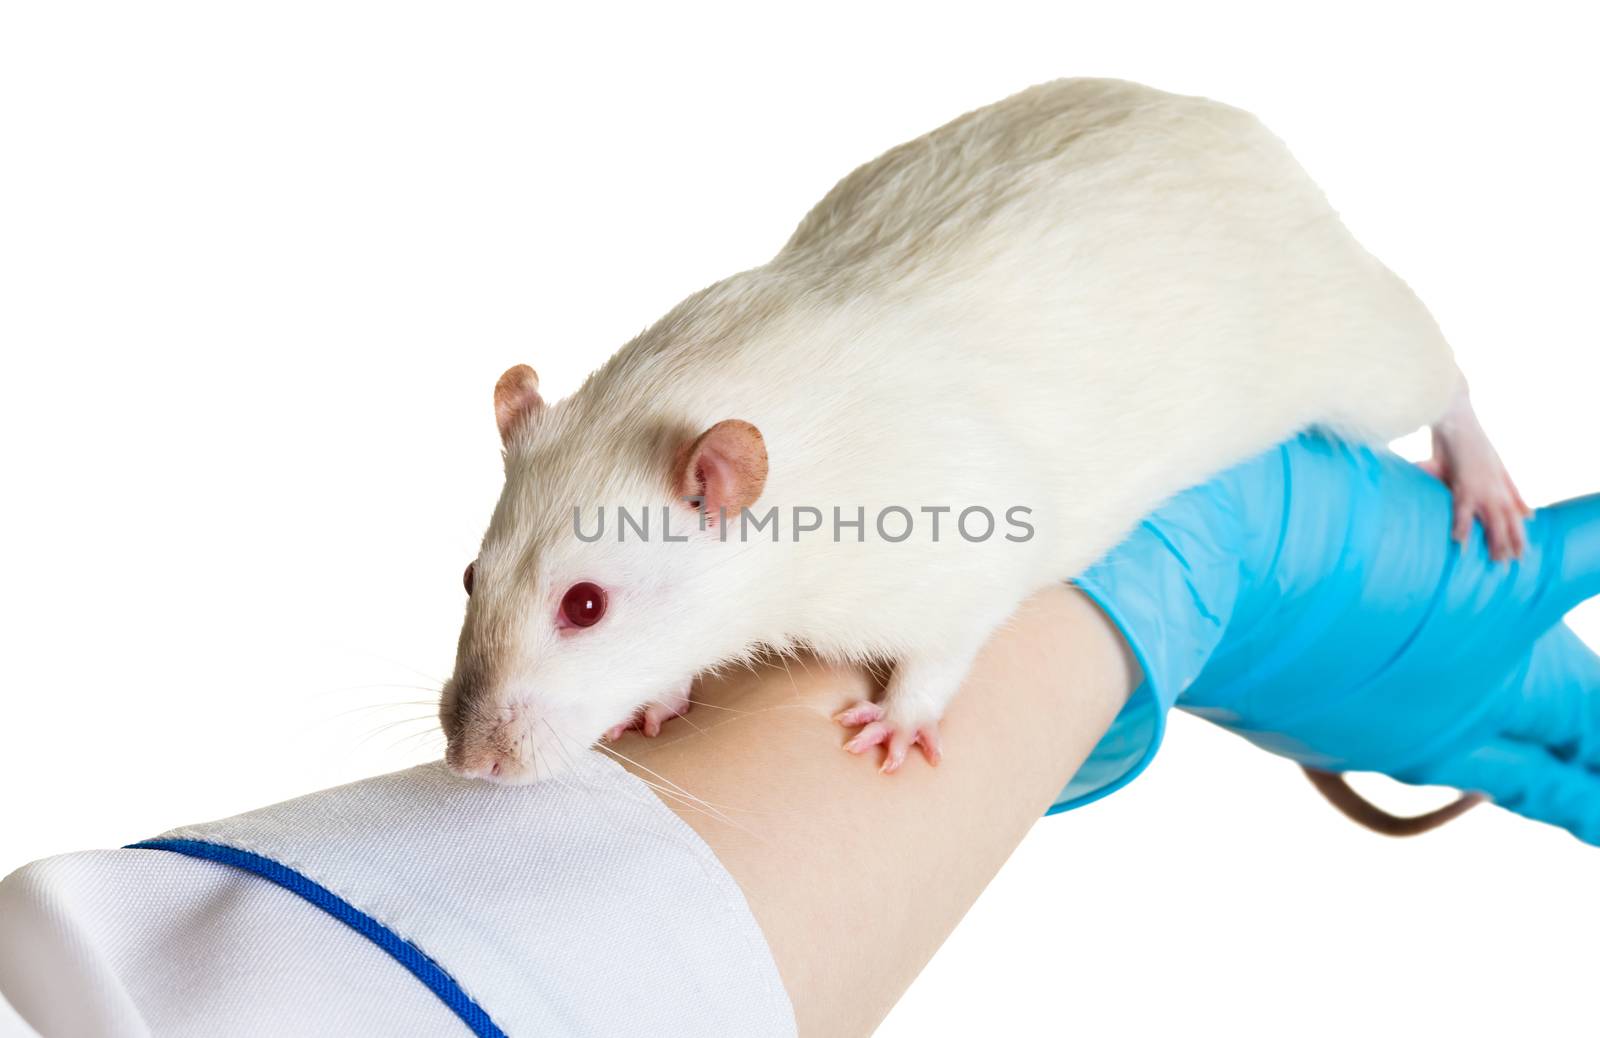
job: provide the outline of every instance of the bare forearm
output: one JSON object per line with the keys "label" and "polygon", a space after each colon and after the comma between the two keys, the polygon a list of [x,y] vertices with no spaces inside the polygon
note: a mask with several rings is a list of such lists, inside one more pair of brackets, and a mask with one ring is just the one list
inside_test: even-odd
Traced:
{"label": "bare forearm", "polygon": [[1032,597],[986,647],[945,722],[945,762],[936,770],[919,761],[894,776],[878,775],[875,761],[845,754],[831,714],[871,690],[871,680],[859,670],[808,660],[712,680],[696,691],[697,709],[668,737],[653,742],[631,736],[616,746],[638,774],[665,789],[662,797],[702,835],[739,882],[765,931],[805,1034],[843,1035],[869,1032],[909,984],[1092,748],[1138,678],[1137,667],[1110,623],[1079,593],[1059,586]]}

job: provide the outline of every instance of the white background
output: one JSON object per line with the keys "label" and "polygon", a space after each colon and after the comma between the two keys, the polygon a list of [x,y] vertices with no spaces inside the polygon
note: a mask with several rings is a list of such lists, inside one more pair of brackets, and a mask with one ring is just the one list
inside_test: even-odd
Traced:
{"label": "white background", "polygon": [[[683,295],[774,253],[807,207],[853,166],[968,109],[1056,75],[1113,74],[1254,109],[1288,141],[1367,245],[1411,281],[1453,339],[1485,420],[1531,501],[1597,490],[1597,255],[1594,27],[1559,7],[1363,11],[1347,3],[1243,9],[1189,4],[883,10],[808,5],[576,12],[580,5],[318,4],[8,5],[0,27],[0,446],[4,459],[0,872],[52,852],[115,844],[432,757],[431,686],[449,670],[463,598],[459,583],[498,489],[499,465],[488,391],[504,367],[532,362],[551,397],[569,393],[587,371]],[[1412,843],[1359,832],[1322,805],[1290,766],[1182,717],[1152,771],[1109,801],[1041,824],[881,1031],[885,1034],[1176,1032],[1492,1034],[1593,1027],[1600,850],[1488,808]],[[1590,606],[1573,623],[1600,643],[1600,613]],[[1438,797],[1385,790],[1402,807]]]}

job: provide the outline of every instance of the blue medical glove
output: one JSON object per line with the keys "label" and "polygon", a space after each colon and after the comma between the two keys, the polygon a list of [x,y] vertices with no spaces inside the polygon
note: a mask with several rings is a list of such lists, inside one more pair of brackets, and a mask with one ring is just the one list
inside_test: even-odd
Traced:
{"label": "blue medical glove", "polygon": [[1393,455],[1308,433],[1173,499],[1077,582],[1123,631],[1144,669],[1145,681],[1053,810],[1085,804],[1128,781],[1153,755],[1172,704],[1208,719],[1276,753],[1321,770],[1377,770],[1399,779],[1483,792],[1503,807],[1562,827],[1600,845],[1600,660],[1559,621],[1574,604],[1600,591],[1600,495],[1541,509],[1528,523],[1529,547],[1518,562],[1492,563],[1478,530],[1466,546],[1450,541],[1450,494],[1436,480]]}

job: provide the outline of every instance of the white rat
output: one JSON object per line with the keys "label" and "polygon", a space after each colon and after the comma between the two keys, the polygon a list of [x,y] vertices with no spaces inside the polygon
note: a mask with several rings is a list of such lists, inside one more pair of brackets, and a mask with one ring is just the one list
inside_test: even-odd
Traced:
{"label": "white rat", "polygon": [[[692,295],[609,360],[569,399],[545,406],[530,367],[508,370],[493,394],[506,460],[506,485],[467,581],[470,595],[455,670],[440,703],[449,763],[458,773],[515,783],[558,772],[572,753],[634,724],[650,735],[683,709],[695,674],[767,649],[894,664],[883,698],[843,712],[853,753],[884,745],[884,771],[895,771],[915,744],[936,764],[939,721],[981,645],[1029,593],[1083,571],[1165,498],[1315,423],[1357,440],[1382,441],[1435,422],[1439,473],[1452,481],[1468,524],[1477,513],[1503,552],[1517,548],[1521,504],[1466,401],[1465,385],[1432,318],[1403,282],[1362,249],[1280,141],[1242,110],[1117,80],[1050,82],[966,115],[855,170],[814,207],[776,258]],[[778,535],[747,523],[776,507]]]}

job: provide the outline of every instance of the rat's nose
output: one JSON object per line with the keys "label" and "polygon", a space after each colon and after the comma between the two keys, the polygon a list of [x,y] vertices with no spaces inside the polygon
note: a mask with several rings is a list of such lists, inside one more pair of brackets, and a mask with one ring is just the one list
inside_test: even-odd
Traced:
{"label": "rat's nose", "polygon": [[502,722],[492,726],[470,726],[448,741],[444,762],[456,776],[502,784],[519,784],[532,781],[535,776],[534,758],[537,752],[528,735],[513,722]]}
{"label": "rat's nose", "polygon": [[524,729],[522,704],[508,704],[493,708],[476,705],[469,709],[463,708],[464,700],[458,698],[451,704],[450,719],[454,724],[445,724],[447,739],[445,764],[456,775],[463,778],[500,782],[527,781],[525,754],[528,733]]}
{"label": "rat's nose", "polygon": [[503,769],[503,761],[490,755],[480,755],[468,762],[454,763],[447,754],[446,764],[453,773],[459,777],[469,779],[496,780]]}
{"label": "rat's nose", "polygon": [[492,738],[486,739],[463,738],[454,740],[447,749],[445,760],[447,767],[458,777],[496,782],[509,782],[526,781],[523,777],[526,770],[514,747],[502,744],[501,740]]}

